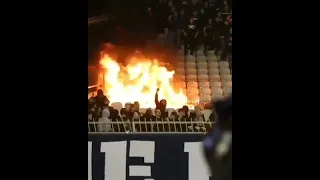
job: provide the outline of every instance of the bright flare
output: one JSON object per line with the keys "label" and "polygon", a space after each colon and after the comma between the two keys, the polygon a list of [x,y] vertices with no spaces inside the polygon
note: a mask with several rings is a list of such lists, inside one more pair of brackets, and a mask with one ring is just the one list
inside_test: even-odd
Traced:
{"label": "bright flare", "polygon": [[104,91],[111,103],[114,102],[120,102],[124,105],[125,103],[130,102],[139,101],[140,107],[144,108],[155,107],[154,97],[157,88],[160,88],[159,95],[159,101],[162,99],[167,99],[167,108],[180,108],[184,105],[187,105],[187,98],[185,94],[182,89],[178,88],[175,90],[172,82],[174,71],[169,71],[164,67],[160,66],[157,60],[150,60],[140,56],[138,57],[130,57],[130,63],[125,67],[120,65],[108,55],[104,54],[99,63],[105,68],[104,83]]}

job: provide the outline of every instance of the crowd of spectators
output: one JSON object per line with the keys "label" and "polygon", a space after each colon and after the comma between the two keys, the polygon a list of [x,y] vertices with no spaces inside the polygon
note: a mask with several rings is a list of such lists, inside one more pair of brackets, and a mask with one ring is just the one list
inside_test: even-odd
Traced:
{"label": "crowd of spectators", "polygon": [[194,52],[199,44],[204,44],[204,49],[205,53],[209,50],[215,50],[216,54],[222,56],[223,59],[226,55],[232,51],[232,6],[231,1],[225,0],[210,0],[186,1],[160,0],[158,5],[150,5],[147,9],[144,18],[144,29],[146,34],[152,34],[155,30],[159,38],[163,40],[163,43],[170,44],[176,44],[179,48],[183,41],[185,52],[186,53],[189,48],[192,54]]}
{"label": "crowd of spectators", "polygon": [[[207,121],[202,113],[203,107],[199,105],[195,107],[195,109],[191,111],[189,110],[188,106],[184,106],[177,110],[169,113],[166,107],[166,100],[164,99],[158,100],[158,93],[159,89],[156,90],[155,97],[155,103],[156,107],[154,113],[150,107],[145,112],[141,112],[140,106],[138,101],[131,103],[126,103],[124,107],[120,111],[109,105],[109,99],[104,95],[102,90],[98,90],[97,96],[93,97],[88,100],[88,132],[205,132],[212,128],[210,122],[215,122],[215,114],[213,111]],[[133,126],[134,122],[136,126]]]}

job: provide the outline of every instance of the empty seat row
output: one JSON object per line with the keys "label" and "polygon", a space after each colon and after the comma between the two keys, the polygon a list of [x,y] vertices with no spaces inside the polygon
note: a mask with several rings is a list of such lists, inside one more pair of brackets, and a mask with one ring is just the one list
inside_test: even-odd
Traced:
{"label": "empty seat row", "polygon": [[221,70],[213,68],[211,69],[190,69],[192,68],[185,69],[183,68],[179,68],[175,70],[175,75],[186,75],[184,74],[191,75],[197,75],[195,74],[202,75],[231,75],[231,70],[227,68],[225,69],[219,69]]}
{"label": "empty seat row", "polygon": [[192,88],[188,87],[186,92],[190,95],[191,94],[196,94],[194,95],[203,94],[209,94],[209,95],[213,94],[220,95],[225,94],[229,94],[232,90],[232,88],[224,87],[223,89],[219,87],[205,88],[199,88],[201,89],[196,88]]}
{"label": "empty seat row", "polygon": [[187,97],[188,101],[193,102],[199,101],[204,102],[209,102],[218,100],[223,98],[225,96],[221,95],[210,95],[204,94],[202,95],[188,95]]}
{"label": "empty seat row", "polygon": [[219,61],[219,57],[214,55],[206,55],[208,56],[202,55],[198,56],[188,55],[186,56],[182,55],[178,55],[177,57],[176,55],[176,59],[179,61],[194,62],[198,61],[196,62],[217,62]]}
{"label": "empty seat row", "polygon": [[[217,82],[224,81],[232,81],[232,76],[230,75],[220,75],[222,76],[216,75],[197,75],[199,76],[193,75],[188,75],[186,76],[186,80],[187,82],[196,81],[213,81]],[[182,75],[181,77],[180,75],[181,79],[183,79]]]}

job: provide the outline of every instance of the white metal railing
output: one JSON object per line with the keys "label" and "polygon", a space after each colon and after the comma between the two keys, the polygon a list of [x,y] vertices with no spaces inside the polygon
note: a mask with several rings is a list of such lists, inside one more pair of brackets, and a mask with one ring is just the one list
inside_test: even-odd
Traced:
{"label": "white metal railing", "polygon": [[205,133],[211,128],[214,123],[206,121],[200,121],[196,119],[191,120],[189,119],[183,119],[179,120],[177,119],[174,121],[168,118],[153,120],[149,119],[141,118],[140,119],[126,120],[123,119],[115,120],[108,119],[102,120],[101,119],[97,122],[88,121],[88,133],[92,134],[97,133]]}

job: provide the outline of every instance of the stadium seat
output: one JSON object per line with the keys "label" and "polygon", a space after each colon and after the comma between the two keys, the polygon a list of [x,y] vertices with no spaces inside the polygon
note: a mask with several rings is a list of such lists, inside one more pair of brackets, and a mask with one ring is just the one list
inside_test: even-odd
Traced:
{"label": "stadium seat", "polygon": [[195,69],[196,67],[196,66],[195,62],[187,62],[186,64],[186,68],[188,68]]}
{"label": "stadium seat", "polygon": [[187,87],[187,94],[190,95],[194,94],[198,95],[199,93],[199,89],[197,88],[191,88]]}
{"label": "stadium seat", "polygon": [[206,57],[207,56],[197,56],[196,59],[197,62],[207,62]]}
{"label": "stadium seat", "polygon": [[199,82],[199,87],[202,88],[209,88],[210,86],[209,82],[208,82],[202,81],[204,82]]}
{"label": "stadium seat", "polygon": [[203,51],[199,50],[196,52],[196,56],[204,56],[204,55]]}
{"label": "stadium seat", "polygon": [[223,81],[232,81],[232,79],[231,75],[221,75],[222,82]]}
{"label": "stadium seat", "polygon": [[219,70],[221,75],[230,75],[230,69],[228,68],[222,68]]}
{"label": "stadium seat", "polygon": [[173,108],[167,108],[168,113],[169,115],[176,110]]}
{"label": "stadium seat", "polygon": [[200,97],[200,101],[203,102],[210,102],[212,100],[210,95],[206,94],[201,94]]}
{"label": "stadium seat", "polygon": [[219,64],[219,68],[229,68],[229,63],[226,61],[221,61],[217,64]]}
{"label": "stadium seat", "polygon": [[195,57],[191,55],[187,55],[186,57],[186,61],[189,62],[195,62]]}
{"label": "stadium seat", "polygon": [[211,89],[211,93],[214,95],[221,95],[222,97],[223,93],[223,90],[220,88],[212,87]]}
{"label": "stadium seat", "polygon": [[210,55],[214,56],[214,52],[215,51],[211,50],[207,52],[208,57]]}
{"label": "stadium seat", "polygon": [[186,74],[189,75],[196,75],[197,74],[197,70],[192,68],[189,68],[185,71],[187,71]]}
{"label": "stadium seat", "polygon": [[210,68],[209,71],[209,75],[219,75],[219,69],[214,68]]}
{"label": "stadium seat", "polygon": [[180,75],[185,75],[185,68],[177,68],[175,72],[175,74]]}
{"label": "stadium seat", "polygon": [[211,93],[211,92],[210,88],[200,88],[200,94],[206,94],[210,95]]}
{"label": "stadium seat", "polygon": [[215,101],[223,99],[223,95],[218,95],[212,94],[211,98],[212,98],[213,101]]}
{"label": "stadium seat", "polygon": [[109,106],[113,107],[113,108],[118,110],[119,111],[123,108],[123,104],[120,102],[115,102],[113,103]]}
{"label": "stadium seat", "polygon": [[147,109],[148,108],[139,108],[139,112],[145,113]]}
{"label": "stadium seat", "polygon": [[224,95],[226,96],[232,93],[232,88],[230,88],[224,87],[223,90]]}
{"label": "stadium seat", "polygon": [[185,76],[183,75],[175,75],[174,78],[176,80],[182,82],[180,81],[184,82],[185,80]]}
{"label": "stadium seat", "polygon": [[209,68],[213,68],[218,69],[218,65],[219,66],[217,62],[209,62],[208,65]]}
{"label": "stadium seat", "polygon": [[184,55],[184,50],[183,49],[179,49],[177,52],[177,55]]}
{"label": "stadium seat", "polygon": [[190,102],[194,102],[199,100],[199,96],[197,95],[192,95],[194,94],[190,95],[187,95],[187,100]]}
{"label": "stadium seat", "polygon": [[220,75],[210,75],[209,77],[210,81],[216,82],[220,82],[220,79],[221,81]]}
{"label": "stadium seat", "polygon": [[195,75],[187,75],[187,79],[186,77],[187,81],[188,82],[197,81],[197,76]]}
{"label": "stadium seat", "polygon": [[208,81],[209,79],[208,75],[199,75],[198,78],[199,81]]}
{"label": "stadium seat", "polygon": [[221,88],[222,86],[221,82],[210,82],[210,86],[213,87],[217,88]]}
{"label": "stadium seat", "polygon": [[223,82],[223,87],[232,88],[232,81],[223,81],[222,84]]}
{"label": "stadium seat", "polygon": [[198,62],[197,64],[197,68],[200,69],[207,69],[208,67],[207,63],[205,62]]}
{"label": "stadium seat", "polygon": [[200,75],[207,75],[208,74],[208,70],[206,69],[197,69],[197,74]]}
{"label": "stadium seat", "polygon": [[187,82],[187,87],[190,88],[198,88],[198,83],[196,82]]}
{"label": "stadium seat", "polygon": [[185,63],[183,62],[178,62],[177,64],[177,68],[185,68]]}
{"label": "stadium seat", "polygon": [[[201,111],[204,116],[205,120],[205,121],[209,121],[209,118],[212,112],[212,110],[210,109],[205,109]],[[211,98],[209,97],[210,100],[208,101],[211,101]]]}
{"label": "stadium seat", "polygon": [[217,62],[218,60],[217,56],[209,55],[207,57],[207,61],[210,62]]}
{"label": "stadium seat", "polygon": [[176,60],[179,62],[184,62],[185,60],[185,56],[183,55],[178,55],[177,57],[176,55]]}

